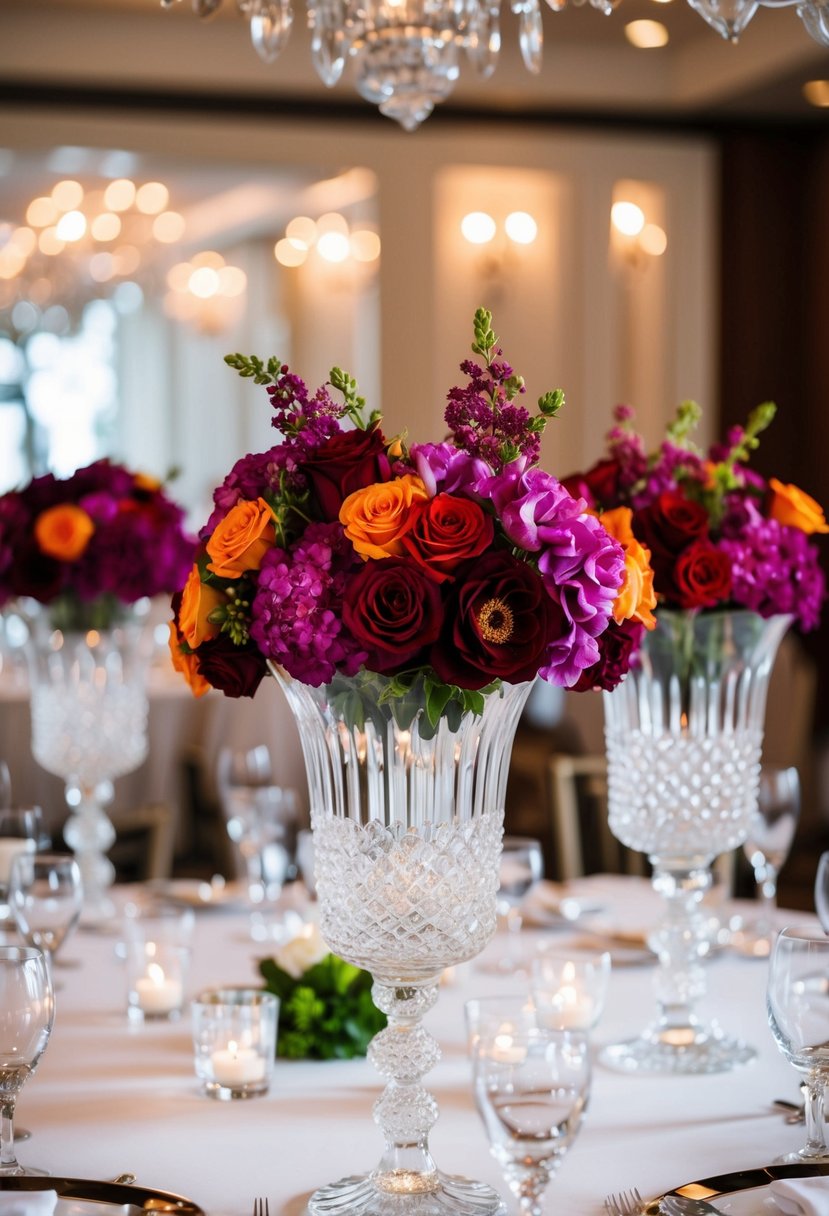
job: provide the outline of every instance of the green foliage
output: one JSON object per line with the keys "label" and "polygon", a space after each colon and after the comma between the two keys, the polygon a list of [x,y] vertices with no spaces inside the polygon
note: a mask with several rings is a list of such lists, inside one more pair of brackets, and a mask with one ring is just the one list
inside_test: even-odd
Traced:
{"label": "green foliage", "polygon": [[371,997],[372,978],[370,974],[330,953],[296,979],[285,971],[272,958],[260,959],[259,967],[267,989],[280,999],[277,1055],[282,1058],[305,1059],[348,1059],[365,1055],[370,1041],[386,1024],[387,1018],[374,1004]]}
{"label": "green foliage", "polygon": [[255,355],[247,356],[237,353],[225,355],[224,360],[227,365],[238,372],[241,377],[254,379],[255,383],[259,385],[270,385],[275,384],[280,371],[283,366],[281,360],[273,356],[268,359],[266,364]]}

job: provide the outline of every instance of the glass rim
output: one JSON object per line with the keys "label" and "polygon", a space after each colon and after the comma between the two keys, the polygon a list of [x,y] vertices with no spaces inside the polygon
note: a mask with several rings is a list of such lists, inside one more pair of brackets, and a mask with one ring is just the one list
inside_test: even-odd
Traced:
{"label": "glass rim", "polygon": [[36,947],[25,945],[0,945],[0,963],[7,962],[18,962],[35,961],[39,959],[46,961],[46,956],[44,951]]}
{"label": "glass rim", "polygon": [[819,945],[824,944],[829,948],[829,936],[819,925],[813,928],[807,925],[787,925],[778,932],[777,940],[783,939],[787,941],[804,941]]}
{"label": "glass rim", "polygon": [[202,989],[193,997],[191,1003],[193,1007],[202,1006],[209,1008],[239,1008],[260,1006],[264,1008],[279,1006],[279,999],[275,994],[263,989],[259,989],[243,985]]}

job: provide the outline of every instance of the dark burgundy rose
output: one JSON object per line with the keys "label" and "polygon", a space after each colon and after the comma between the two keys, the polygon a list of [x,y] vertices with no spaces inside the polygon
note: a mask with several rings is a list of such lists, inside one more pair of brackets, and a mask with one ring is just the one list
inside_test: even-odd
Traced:
{"label": "dark burgundy rose", "polygon": [[388,480],[390,476],[390,466],[385,450],[385,439],[377,426],[365,431],[356,429],[335,434],[298,466],[307,479],[321,519],[326,522],[338,521],[340,506],[348,495],[371,484]]}
{"label": "dark burgundy rose", "polygon": [[445,604],[445,625],[437,645],[432,648],[430,662],[443,682],[477,690],[497,678],[515,682],[532,679],[537,673],[548,644],[569,628],[561,608],[549,595],[535,569],[503,550],[486,554],[459,567]]}
{"label": "dark burgundy rose", "polygon": [[13,547],[13,558],[8,570],[8,583],[12,596],[27,596],[49,605],[65,588],[67,583],[67,564],[59,561],[43,553],[35,541],[31,539],[19,543]]}
{"label": "dark burgundy rose", "polygon": [[404,557],[365,562],[346,585],[343,600],[343,623],[360,647],[368,652],[365,667],[383,673],[403,670],[438,638],[443,620],[443,609],[439,588],[420,566]]}
{"label": "dark burgundy rose", "polygon": [[702,506],[676,491],[664,491],[648,506],[634,512],[632,524],[635,537],[650,549],[655,589],[660,597],[671,602],[676,601],[675,565],[680,554],[694,542],[708,538],[708,514]]}
{"label": "dark burgundy rose", "polygon": [[674,574],[678,606],[684,609],[692,609],[712,607],[727,601],[730,597],[732,581],[732,569],[730,557],[707,541],[698,541],[688,547],[677,559]]}
{"label": "dark burgundy rose", "polygon": [[412,527],[401,539],[404,547],[416,562],[423,566],[435,581],[443,582],[450,578],[455,568],[467,559],[478,556],[490,546],[494,533],[493,519],[476,501],[441,492],[433,498],[423,502]]}
{"label": "dark burgundy rose", "polygon": [[583,497],[590,508],[608,510],[618,505],[619,499],[621,466],[617,460],[608,458],[598,462],[584,473],[575,474],[563,479],[561,483],[573,497]]}
{"label": "dark burgundy rose", "polygon": [[571,686],[571,690],[579,692],[598,690],[610,691],[616,688],[633,664],[644,632],[644,625],[628,619],[619,624],[611,620],[607,628],[598,639],[600,659],[589,668],[583,670],[576,684]]}
{"label": "dark burgundy rose", "polygon": [[215,638],[204,642],[198,648],[198,661],[200,674],[215,688],[232,698],[253,697],[267,671],[265,658],[253,643],[242,646],[236,646],[225,632]]}

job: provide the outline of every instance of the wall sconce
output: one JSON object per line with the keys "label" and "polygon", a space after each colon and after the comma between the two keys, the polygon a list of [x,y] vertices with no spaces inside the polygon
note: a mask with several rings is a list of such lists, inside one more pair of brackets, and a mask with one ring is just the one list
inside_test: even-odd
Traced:
{"label": "wall sconce", "polygon": [[485,211],[468,212],[461,220],[460,229],[465,240],[472,245],[482,247],[483,253],[479,262],[479,273],[487,282],[487,290],[492,297],[503,294],[507,277],[515,258],[514,246],[527,246],[534,242],[538,234],[538,224],[529,212],[515,211],[506,215],[502,222],[500,235],[497,220]]}
{"label": "wall sconce", "polygon": [[176,263],[167,274],[168,291],[164,299],[164,312],[175,320],[193,325],[199,331],[206,334],[218,334],[234,323],[239,313],[241,301],[247,287],[247,278],[244,271],[237,267],[227,264],[221,255],[213,251],[204,251],[197,254],[188,262]]}
{"label": "wall sconce", "polygon": [[320,216],[316,221],[306,216],[295,217],[286,225],[285,236],[276,242],[273,253],[278,263],[284,267],[297,268],[306,264],[312,255],[331,267],[349,263],[349,268],[369,268],[378,261],[381,250],[380,238],[374,230],[366,227],[351,229],[345,217],[334,211]]}
{"label": "wall sconce", "polygon": [[667,248],[667,236],[663,228],[656,223],[648,222],[644,211],[637,203],[627,200],[619,200],[611,206],[611,236],[613,248],[626,264],[636,269],[643,269],[651,258],[662,256]]}

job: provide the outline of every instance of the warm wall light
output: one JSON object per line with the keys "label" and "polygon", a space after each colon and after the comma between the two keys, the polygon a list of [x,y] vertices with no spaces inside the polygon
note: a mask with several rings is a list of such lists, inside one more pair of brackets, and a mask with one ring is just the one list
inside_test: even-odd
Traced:
{"label": "warm wall light", "polygon": [[196,254],[189,262],[176,263],[167,274],[168,291],[164,299],[165,312],[174,319],[191,324],[202,332],[211,334],[220,333],[236,320],[236,309],[232,302],[243,294],[247,285],[246,275],[240,268],[228,265],[222,255],[209,249]]}
{"label": "warm wall light", "polygon": [[643,210],[635,203],[624,200],[614,203],[611,209],[611,221],[616,230],[622,235],[628,237],[638,236],[645,224],[645,216]]}
{"label": "warm wall light", "polygon": [[646,223],[639,236],[639,245],[644,252],[651,256],[662,256],[667,249],[667,236],[664,230],[658,225],[654,223]]}
{"label": "warm wall light", "polygon": [[619,200],[611,206],[612,245],[619,257],[628,265],[639,270],[647,264],[648,259],[661,256],[667,248],[667,235],[661,226],[653,222],[648,222],[643,208],[629,200]]}
{"label": "warm wall light", "polygon": [[829,107],[829,80],[823,79],[815,79],[806,82],[802,88],[803,95],[809,104],[821,108]]}
{"label": "warm wall light", "polygon": [[475,211],[465,215],[461,221],[461,233],[469,243],[479,245],[488,243],[494,239],[496,231],[496,222],[487,212]]}
{"label": "warm wall light", "polygon": [[507,215],[504,224],[506,234],[510,240],[518,244],[530,244],[534,242],[538,233],[538,226],[533,216],[526,212],[516,211]]}
{"label": "warm wall light", "polygon": [[308,216],[297,216],[290,220],[286,226],[284,237],[277,241],[274,247],[274,255],[278,263],[287,268],[297,268],[305,264],[310,253],[313,249],[325,263],[341,265],[351,259],[356,263],[366,266],[378,260],[381,247],[380,238],[373,229],[362,228],[351,231],[347,219],[338,212],[328,212],[321,215],[316,221]]}
{"label": "warm wall light", "polygon": [[642,19],[628,22],[624,28],[625,36],[632,45],[640,49],[651,49],[665,46],[669,40],[669,34],[665,25],[658,21],[647,19]]}

